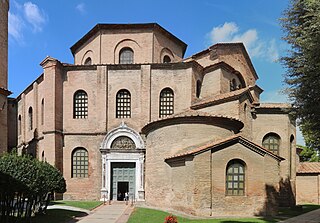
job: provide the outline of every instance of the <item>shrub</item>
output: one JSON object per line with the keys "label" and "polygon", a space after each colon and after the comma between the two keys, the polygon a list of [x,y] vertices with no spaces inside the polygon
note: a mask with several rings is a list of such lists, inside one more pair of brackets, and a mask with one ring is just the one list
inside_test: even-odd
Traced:
{"label": "shrub", "polygon": [[19,156],[15,154],[4,154],[0,159],[0,222],[16,222],[17,219],[25,219],[24,222],[30,219],[31,215],[46,210],[50,197],[50,193],[55,192],[62,193],[66,191],[66,183],[61,173],[54,167],[47,163],[34,159],[29,156]]}
{"label": "shrub", "polygon": [[177,219],[178,218],[172,215],[170,215],[165,218],[165,222],[163,223],[178,223]]}

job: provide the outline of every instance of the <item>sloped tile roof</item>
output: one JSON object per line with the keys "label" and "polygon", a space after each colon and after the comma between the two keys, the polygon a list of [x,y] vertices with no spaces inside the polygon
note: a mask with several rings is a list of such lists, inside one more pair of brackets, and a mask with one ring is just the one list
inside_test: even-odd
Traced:
{"label": "sloped tile roof", "polygon": [[[193,109],[197,109],[213,105],[236,99],[240,97],[242,95],[248,92],[252,89],[252,86],[248,86],[248,87],[237,90],[222,94],[216,95],[215,96],[202,99],[199,100],[191,105],[192,110]],[[253,100],[251,95],[250,95],[252,100]]]}
{"label": "sloped tile roof", "polygon": [[288,103],[260,103],[260,105],[256,108],[292,108],[292,106]]}
{"label": "sloped tile roof", "polygon": [[210,120],[218,122],[218,121],[222,122],[227,123],[232,126],[233,126],[236,132],[242,128],[243,128],[243,122],[237,118],[231,117],[225,115],[213,114],[196,110],[187,109],[183,111],[169,116],[156,119],[149,122],[142,128],[142,132],[146,133],[150,131],[152,129],[165,126],[170,124],[179,122],[179,123],[183,123],[184,120],[188,120],[193,119],[195,120],[204,119],[208,121]]}
{"label": "sloped tile roof", "polygon": [[204,152],[208,150],[219,146],[233,141],[237,141],[242,144],[261,154],[267,154],[276,159],[280,161],[285,159],[275,154],[263,147],[249,140],[238,134],[235,135],[224,139],[218,140],[214,140],[206,142],[205,143],[183,149],[178,152],[175,154],[169,157],[165,158],[165,160],[168,160],[176,158],[183,157],[189,155],[195,155],[199,153]]}
{"label": "sloped tile roof", "polygon": [[298,167],[297,169],[297,173],[320,173],[320,162],[301,162]]}
{"label": "sloped tile roof", "polygon": [[2,94],[8,96],[11,94],[13,93],[6,88],[2,87],[0,87],[0,94]]}

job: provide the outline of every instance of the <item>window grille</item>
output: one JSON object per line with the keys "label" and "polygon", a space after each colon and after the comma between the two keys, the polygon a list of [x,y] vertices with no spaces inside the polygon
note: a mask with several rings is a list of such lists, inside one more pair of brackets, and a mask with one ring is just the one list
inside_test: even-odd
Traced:
{"label": "window grille", "polygon": [[166,88],[162,90],[160,94],[160,98],[159,113],[159,117],[165,117],[174,113],[174,95],[173,90],[169,88]]}
{"label": "window grille", "polygon": [[84,178],[88,177],[88,151],[83,148],[79,148],[75,149],[72,155],[72,178]]}
{"label": "window grille", "polygon": [[241,162],[237,161],[232,161],[228,164],[227,168],[226,179],[226,195],[230,195],[243,196],[245,192],[245,168],[243,164]]}
{"label": "window grille", "polygon": [[134,62],[134,53],[132,49],[128,48],[123,48],[120,52],[119,59],[119,63],[122,64],[133,64]]}
{"label": "window grille", "polygon": [[74,95],[74,109],[73,118],[76,119],[84,119],[88,117],[88,97],[86,92],[82,90],[78,90]]}
{"label": "window grille", "polygon": [[116,96],[116,118],[130,118],[131,116],[131,95],[129,91],[127,90],[119,90]]}
{"label": "window grille", "polygon": [[270,134],[272,135],[266,135],[268,136],[264,137],[262,145],[267,149],[275,154],[279,155],[280,139],[280,137],[276,135]]}

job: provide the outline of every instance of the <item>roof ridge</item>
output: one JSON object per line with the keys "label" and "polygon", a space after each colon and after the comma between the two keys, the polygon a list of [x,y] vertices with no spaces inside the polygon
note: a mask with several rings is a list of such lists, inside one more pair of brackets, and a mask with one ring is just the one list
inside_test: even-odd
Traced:
{"label": "roof ridge", "polygon": [[[237,139],[239,139],[239,144],[240,143],[242,144],[240,140],[242,140],[260,149],[261,150],[260,152],[267,154],[276,159],[280,161],[285,159],[275,154],[263,147],[242,136],[241,134],[236,134],[232,136],[227,138],[216,140],[210,140],[193,146],[187,147],[181,150],[175,154],[169,157],[165,158],[165,160],[168,160],[176,158],[183,157],[189,155],[196,155],[200,153],[204,152],[208,150],[221,145]],[[190,148],[189,152],[188,148]],[[183,151],[188,150],[185,152]],[[258,152],[260,151],[255,151]]]}
{"label": "roof ridge", "polygon": [[247,87],[225,93],[212,96],[203,98],[198,100],[191,105],[190,108],[194,109],[198,109],[212,105],[218,104],[224,102],[226,101],[224,100],[231,100],[235,97],[240,96],[247,92],[249,92],[251,96],[252,100],[253,98],[250,92],[249,91],[255,86],[249,86],[251,85],[247,86]]}

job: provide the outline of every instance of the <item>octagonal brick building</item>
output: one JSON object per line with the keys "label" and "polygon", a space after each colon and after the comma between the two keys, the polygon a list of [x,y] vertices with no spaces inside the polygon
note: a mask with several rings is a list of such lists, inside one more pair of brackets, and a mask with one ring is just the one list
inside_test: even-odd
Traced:
{"label": "octagonal brick building", "polygon": [[74,58],[73,65],[48,56],[41,63],[44,72],[15,99],[16,115],[9,120],[16,123],[18,152],[30,154],[57,167],[62,171],[67,183],[67,192],[63,194],[63,199],[76,200],[123,200],[125,192],[129,192],[130,199],[152,207],[175,210],[198,216],[248,216],[273,214],[280,207],[295,204],[295,121],[289,117],[290,106],[286,104],[260,103],[259,98],[263,91],[256,83],[258,76],[242,43],[218,43],[187,58],[184,57],[187,45],[171,33],[156,23],[142,24],[97,24],[70,48]]}

